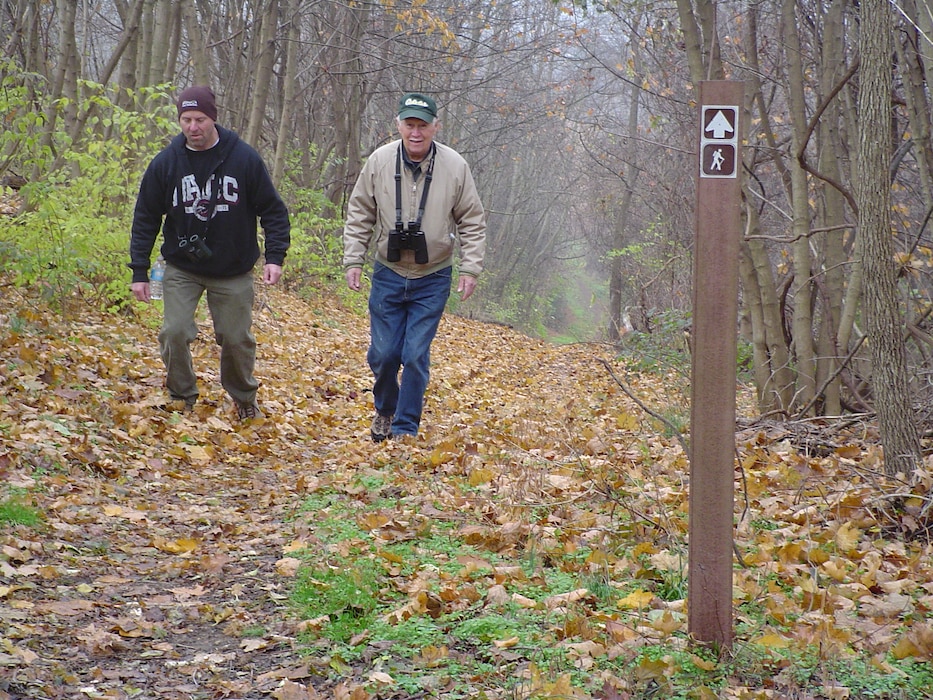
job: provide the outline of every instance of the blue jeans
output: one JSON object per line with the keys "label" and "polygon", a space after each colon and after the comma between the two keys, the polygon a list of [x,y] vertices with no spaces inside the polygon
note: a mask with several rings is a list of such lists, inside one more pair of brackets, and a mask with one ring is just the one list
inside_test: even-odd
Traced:
{"label": "blue jeans", "polygon": [[377,262],[374,268],[369,303],[371,338],[367,359],[375,379],[373,389],[375,409],[382,416],[394,416],[391,429],[393,434],[418,434],[425,393],[429,379],[430,347],[435,336],[450,293],[452,274],[450,266],[423,278],[406,279]]}

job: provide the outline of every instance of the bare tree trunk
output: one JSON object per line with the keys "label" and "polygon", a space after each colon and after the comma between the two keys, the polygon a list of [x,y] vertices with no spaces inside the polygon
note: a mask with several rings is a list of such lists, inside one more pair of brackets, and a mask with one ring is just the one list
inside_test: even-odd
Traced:
{"label": "bare tree trunk", "polygon": [[198,13],[198,8],[195,2],[182,2],[182,17],[189,44],[189,64],[194,73],[190,84],[210,85],[212,73],[212,62],[206,48],[206,37]]}
{"label": "bare tree trunk", "polygon": [[933,6],[926,0],[905,0],[904,6],[908,15],[914,21],[919,34],[915,48],[922,66],[926,81],[928,85],[933,81],[933,54],[930,49],[933,45]]}
{"label": "bare tree trunk", "polygon": [[103,68],[99,79],[102,84],[106,85],[115,71],[122,58],[129,48],[133,46],[138,36],[139,24],[144,0],[135,0],[128,10],[120,40]]}
{"label": "bare tree trunk", "polygon": [[710,0],[696,0],[696,8],[695,12],[690,0],[677,0],[677,6],[689,64],[691,79],[696,83],[703,80],[716,80],[723,79],[724,75],[720,51],[720,45],[716,23],[716,5]]}
{"label": "bare tree trunk", "polygon": [[[209,53],[219,69],[222,65],[223,80],[213,86],[223,104],[222,118],[224,125],[241,134],[246,134],[252,98],[254,62],[253,44],[258,43],[260,26],[257,30],[256,23],[261,24],[262,9],[266,0],[248,0],[235,12],[225,13],[210,0],[199,0],[197,4],[202,21],[209,18],[204,25],[211,32],[210,37],[216,37]],[[221,70],[211,70],[208,77],[221,74]]]}
{"label": "bare tree trunk", "polygon": [[180,4],[171,2],[171,11],[168,21],[170,32],[170,36],[168,46],[168,57],[165,63],[165,71],[161,78],[161,82],[170,82],[174,81],[181,47],[182,33],[182,9]]}
{"label": "bare tree trunk", "polygon": [[71,129],[77,119],[78,105],[78,76],[83,74],[82,65],[83,61],[77,47],[76,38],[77,8],[72,0],[58,0],[57,5],[60,18],[60,61],[65,65],[59,66],[61,81],[56,80],[58,97],[66,98],[63,115],[66,126]]}
{"label": "bare tree trunk", "polygon": [[[63,98],[68,98],[67,102],[71,105],[65,114],[66,127],[73,123],[75,114],[77,95],[77,68],[79,60],[75,38],[75,29],[77,4],[68,0],[56,0],[56,14],[58,18],[59,40],[56,67],[48,97],[48,107],[45,111],[45,120],[40,141],[43,151],[53,152],[54,135],[58,126],[58,113],[56,105]],[[38,179],[42,174],[39,169],[44,164],[37,162],[31,174],[31,179]]]}
{"label": "bare tree trunk", "polygon": [[[142,1],[134,4],[134,8],[138,8],[139,12],[132,24],[136,25],[137,29],[129,37],[129,41],[121,57],[116,81],[119,86],[126,89],[118,91],[117,103],[123,107],[128,107],[132,99],[127,91],[136,87],[137,66],[140,48],[140,37],[138,29],[142,9]],[[131,13],[128,2],[119,1],[114,4],[125,28],[131,23],[130,19]]]}
{"label": "bare tree trunk", "polygon": [[255,71],[249,71],[255,78],[252,83],[253,87],[250,93],[250,108],[248,121],[244,136],[247,142],[258,147],[266,110],[268,98],[273,76],[273,67],[276,55],[276,37],[278,29],[278,0],[270,0],[262,16]]}
{"label": "bare tree trunk", "polygon": [[[793,402],[796,378],[790,360],[790,350],[785,339],[783,311],[767,245],[758,237],[761,233],[758,211],[759,199],[749,194],[746,215],[746,243],[743,247],[751,269],[743,276],[746,306],[761,308],[759,313],[750,313],[755,361],[754,371],[759,411],[763,414],[788,414]],[[777,153],[779,149],[774,137],[775,131],[765,102],[760,79],[761,72],[758,56],[758,7],[749,7],[747,26],[747,58],[750,68],[748,78],[753,86],[751,91],[767,144],[772,152]],[[789,192],[791,177],[783,158],[775,157],[773,162],[782,183]],[[745,149],[752,158],[757,157],[754,149]],[[753,327],[760,322],[761,328]]]}
{"label": "bare tree trunk", "polygon": [[[836,188],[822,182],[818,202],[819,223],[825,231],[821,237],[819,272],[817,280],[819,314],[816,332],[816,382],[822,392],[822,408],[817,412],[824,415],[840,415],[842,411],[838,364],[847,353],[847,348],[837,346],[838,327],[842,314],[842,303],[845,286],[845,263],[848,257],[845,247],[846,233],[846,200]],[[825,14],[822,50],[821,86],[834,86],[839,82],[845,69],[845,53],[842,16],[847,0],[833,0]],[[840,154],[844,153],[838,126],[844,115],[837,98],[825,110],[819,126],[819,170],[835,182],[843,181],[840,163]]]}
{"label": "bare tree trunk", "polygon": [[166,76],[174,75],[174,68],[175,56],[172,51],[176,31],[175,18],[179,9],[178,4],[170,0],[156,0],[156,4],[153,9],[151,24],[150,58],[148,76],[145,85],[155,85],[163,81]]}
{"label": "bare tree trunk", "polygon": [[[792,245],[794,268],[793,340],[796,357],[797,379],[797,392],[794,402],[801,406],[809,404],[816,392],[816,365],[812,334],[812,262],[809,234],[810,211],[807,173],[796,157],[790,164],[793,222],[791,236],[795,241]],[[796,0],[783,0],[783,19],[790,98],[790,114],[793,127],[792,142],[792,153],[799,154],[805,146],[805,138],[807,125],[806,102],[804,91],[804,71],[801,59],[801,49],[797,33]]]}
{"label": "bare tree trunk", "polygon": [[[353,6],[332,8],[334,26],[338,28],[329,51],[337,70],[328,73],[328,91],[331,96],[332,121],[335,127],[334,153],[333,164],[327,176],[325,194],[335,207],[339,207],[352,188],[362,166],[361,138],[366,89],[366,80],[361,59],[361,51],[366,22],[370,18],[372,10],[366,3]],[[392,117],[386,115],[387,122]]]}
{"label": "bare tree trunk", "polygon": [[[28,37],[34,33],[34,27],[37,16],[34,0],[17,0],[16,6],[11,13],[11,18],[14,23],[2,55],[9,58],[14,56],[18,51],[22,50],[25,56],[29,50],[30,46]],[[30,69],[27,65],[26,70]]]}
{"label": "bare tree trunk", "polygon": [[[624,188],[618,208],[618,216],[613,218],[612,251],[621,251],[625,244],[626,231],[630,223],[630,212],[635,186],[640,170],[634,162],[628,161],[620,184]],[[623,325],[622,281],[622,258],[616,254],[612,260],[610,272],[609,326],[608,330],[610,342],[619,342]],[[632,46],[635,74],[630,82],[630,102],[628,120],[628,137],[633,140],[638,134],[640,95],[643,79],[640,68],[639,46]]]}
{"label": "bare tree trunk", "polygon": [[904,41],[895,41],[898,63],[904,74],[904,93],[907,103],[914,156],[917,160],[919,177],[921,182],[920,192],[928,209],[933,203],[933,141],[931,141],[931,108],[927,92],[933,75],[925,72],[925,65],[929,64],[928,54],[933,48],[933,36],[923,33],[920,28],[924,15],[928,20],[932,11],[928,2],[924,2],[924,12],[918,16],[916,4],[913,0],[905,0],[904,7],[911,19],[900,31]]}
{"label": "bare tree trunk", "polygon": [[291,121],[292,111],[295,100],[297,64],[296,63],[297,49],[301,39],[299,6],[301,0],[284,0],[283,14],[287,27],[287,42],[283,72],[283,89],[282,108],[278,125],[278,129],[272,173],[273,181],[278,185],[282,181],[289,142],[289,138],[293,133]]}
{"label": "bare tree trunk", "polygon": [[[742,303],[750,323],[753,358],[753,372],[757,395],[759,413],[764,414],[780,409],[780,403],[773,402],[773,392],[768,392],[771,375],[768,347],[765,330],[764,313],[761,299],[762,293],[755,271],[755,267],[747,241],[743,241],[740,249],[739,270],[742,293]],[[753,206],[746,206],[746,232],[756,230],[752,221],[757,219],[757,212]]]}
{"label": "bare tree trunk", "polygon": [[859,176],[856,186],[859,213],[861,256],[866,281],[864,292],[877,412],[885,457],[885,470],[890,475],[901,473],[912,477],[920,460],[920,443],[911,405],[902,325],[899,320],[898,301],[890,221],[891,109],[892,27],[891,8],[886,0],[862,0],[860,41],[861,69],[859,103]]}
{"label": "bare tree trunk", "polygon": [[152,85],[150,78],[153,62],[155,11],[156,0],[145,0],[139,26],[140,40],[138,47],[140,51],[137,61],[137,73],[135,80],[135,85]]}
{"label": "bare tree trunk", "polygon": [[796,376],[791,365],[790,351],[784,338],[784,317],[781,299],[765,247],[761,240],[751,240],[749,245],[758,283],[761,293],[765,341],[767,345],[769,365],[770,370],[768,380],[760,390],[763,412],[780,412],[786,415],[790,410],[794,400]]}
{"label": "bare tree trunk", "polygon": [[[138,42],[138,34],[140,18],[144,0],[134,0],[132,6],[124,9],[124,27],[118,43],[107,62],[101,70],[99,80],[102,85],[107,85],[112,75],[120,64],[123,56],[129,51],[133,50]],[[82,111],[71,131],[70,138],[75,142],[90,118],[98,113],[97,104],[93,104],[87,109]],[[128,107],[132,100],[129,94],[122,91],[117,91],[118,104]],[[109,138],[112,133],[113,124],[104,126],[100,135],[104,138]]]}

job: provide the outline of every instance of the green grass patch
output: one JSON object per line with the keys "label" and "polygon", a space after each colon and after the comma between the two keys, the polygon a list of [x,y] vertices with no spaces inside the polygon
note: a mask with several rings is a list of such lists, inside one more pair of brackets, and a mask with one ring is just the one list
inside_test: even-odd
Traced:
{"label": "green grass patch", "polygon": [[41,511],[31,504],[26,494],[15,490],[0,500],[0,523],[33,527],[38,527],[42,522]]}
{"label": "green grass patch", "polygon": [[[933,673],[925,663],[884,656],[868,659],[845,647],[829,649],[797,643],[757,598],[736,605],[736,640],[731,649],[717,649],[691,641],[680,602],[687,596],[687,571],[683,543],[673,542],[666,550],[632,537],[614,540],[608,554],[586,546],[560,548],[555,541],[571,540],[581,528],[568,526],[549,530],[550,541],[533,532],[513,546],[504,546],[491,519],[485,533],[477,530],[482,521],[454,513],[448,518],[422,515],[413,486],[388,470],[350,480],[350,487],[320,490],[307,498],[299,512],[314,536],[292,590],[292,603],[305,631],[300,639],[304,652],[326,662],[317,664],[334,684],[351,679],[379,697],[490,698],[624,697],[633,700],[719,698],[809,697],[824,700],[848,687],[850,699],[892,700],[933,698]],[[755,643],[764,629],[787,635],[788,648],[772,648]],[[531,523],[546,523],[548,515],[530,507],[526,514]],[[452,484],[465,499],[478,498],[465,482]],[[772,581],[782,592],[790,584]]]}
{"label": "green grass patch", "polygon": [[376,563],[371,560],[361,557],[352,562],[344,561],[334,565],[313,565],[303,569],[293,599],[306,616],[327,616],[324,632],[327,638],[340,643],[348,642],[353,636],[361,633],[375,622],[375,615],[384,605],[379,599],[381,583]]}

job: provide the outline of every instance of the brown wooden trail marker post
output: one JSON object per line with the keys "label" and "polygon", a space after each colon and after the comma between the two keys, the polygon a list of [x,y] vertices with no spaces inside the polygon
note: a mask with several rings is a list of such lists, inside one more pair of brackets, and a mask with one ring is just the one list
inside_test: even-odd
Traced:
{"label": "brown wooden trail marker post", "polygon": [[692,347],[691,433],[689,497],[689,531],[688,630],[696,640],[730,646],[733,638],[732,585],[734,470],[736,398],[736,326],[738,306],[738,264],[741,230],[741,214],[739,121],[745,88],[741,81],[705,81],[700,83],[700,127],[694,271]]}

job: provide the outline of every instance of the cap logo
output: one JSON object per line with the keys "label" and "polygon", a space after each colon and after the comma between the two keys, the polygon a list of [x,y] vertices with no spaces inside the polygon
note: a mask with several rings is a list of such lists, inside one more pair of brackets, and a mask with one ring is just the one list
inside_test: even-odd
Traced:
{"label": "cap logo", "polygon": [[182,110],[189,108],[198,108],[198,100],[184,100],[181,104]]}
{"label": "cap logo", "polygon": [[426,109],[430,109],[428,103],[422,100],[415,98],[409,98],[405,100],[405,106],[414,106],[421,107]]}

